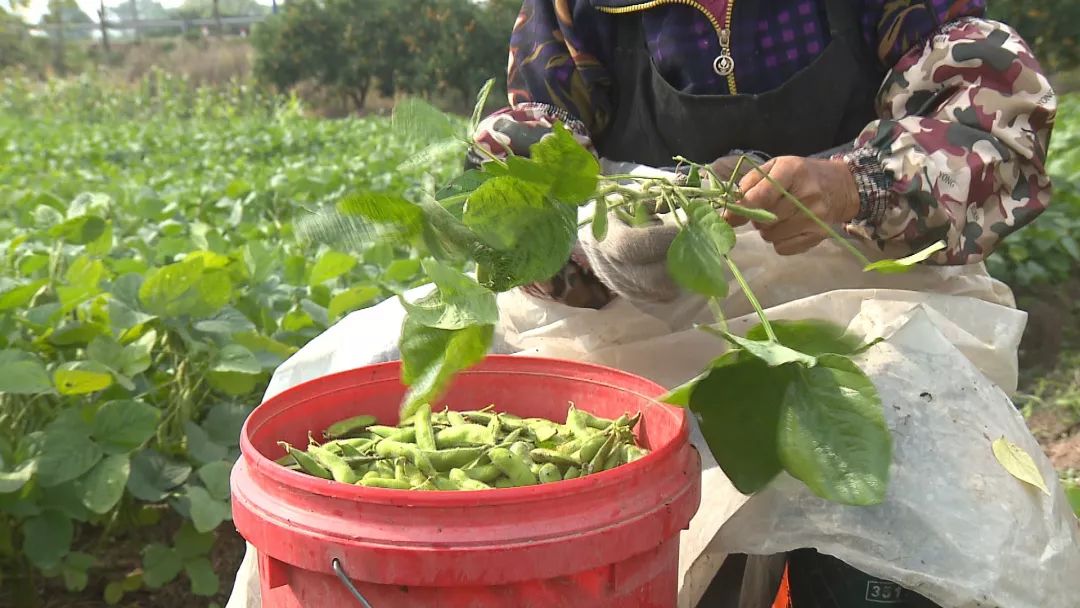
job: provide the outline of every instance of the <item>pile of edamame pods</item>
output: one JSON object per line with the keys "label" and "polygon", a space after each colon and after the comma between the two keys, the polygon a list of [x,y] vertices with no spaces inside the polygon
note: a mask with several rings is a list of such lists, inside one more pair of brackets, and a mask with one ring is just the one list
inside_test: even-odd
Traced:
{"label": "pile of edamame pods", "polygon": [[395,426],[379,425],[375,416],[355,416],[332,424],[324,431],[322,444],[310,435],[306,451],[280,441],[287,453],[277,463],[317,477],[374,488],[455,491],[527,486],[576,478],[606,470],[644,457],[649,451],[637,445],[633,430],[642,415],[624,415],[615,420],[601,419],[570,404],[565,425],[542,418],[524,418],[494,411],[494,406],[474,411],[445,410],[433,413],[430,406],[422,406],[416,414]]}

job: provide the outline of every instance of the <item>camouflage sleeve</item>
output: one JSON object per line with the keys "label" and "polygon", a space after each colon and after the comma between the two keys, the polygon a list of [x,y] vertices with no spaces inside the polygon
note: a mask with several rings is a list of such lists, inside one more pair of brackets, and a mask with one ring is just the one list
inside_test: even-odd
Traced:
{"label": "camouflage sleeve", "polygon": [[510,105],[485,119],[474,134],[475,144],[479,147],[469,159],[472,165],[487,157],[503,157],[509,150],[518,155],[527,155],[529,147],[550,131],[556,121],[563,122],[586,146],[591,148],[590,133],[599,133],[607,124],[611,113],[610,76],[604,65],[614,43],[614,31],[611,24],[586,0],[525,0],[511,34],[507,86]]}
{"label": "camouflage sleeve", "polygon": [[948,246],[933,258],[934,263],[958,265],[982,261],[1004,237],[1032,221],[1049,203],[1051,184],[1045,170],[1046,151],[1056,112],[1055,94],[1027,44],[1007,25],[983,19],[965,18],[946,25],[929,38],[925,44],[906,53],[887,76],[878,98],[879,120],[870,124],[859,136],[855,149],[844,156],[857,179],[862,204],[859,216],[848,226],[849,232],[874,241],[890,255],[902,255],[944,239]]}

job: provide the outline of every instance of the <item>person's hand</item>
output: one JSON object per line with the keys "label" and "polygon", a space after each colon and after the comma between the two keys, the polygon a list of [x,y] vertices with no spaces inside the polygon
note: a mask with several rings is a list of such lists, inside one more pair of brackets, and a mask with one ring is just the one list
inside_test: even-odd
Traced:
{"label": "person's hand", "polygon": [[741,153],[732,153],[718,159],[711,164],[711,169],[717,176],[723,180],[733,179],[737,183],[743,179],[755,166],[761,165],[766,162],[764,158],[753,152],[745,152]]}
{"label": "person's hand", "polygon": [[[763,239],[771,244],[779,255],[792,255],[805,252],[818,244],[828,236],[824,230],[799,210],[762,173],[767,174],[825,223],[829,225],[843,224],[855,218],[859,211],[859,195],[853,176],[844,161],[786,156],[775,158],[762,165],[760,170],[749,171],[738,183],[744,198],[739,202],[742,206],[767,210],[775,214],[778,219],[770,223],[753,222]],[[725,213],[725,218],[733,227],[744,224],[749,220],[730,213]]]}
{"label": "person's hand", "polygon": [[646,302],[667,302],[675,299],[681,291],[667,272],[667,253],[679,229],[669,214],[655,215],[650,225],[631,227],[615,214],[611,212],[606,237],[601,241],[597,241],[588,227],[581,231],[580,243],[589,263],[591,270],[602,283],[615,293],[631,300]]}

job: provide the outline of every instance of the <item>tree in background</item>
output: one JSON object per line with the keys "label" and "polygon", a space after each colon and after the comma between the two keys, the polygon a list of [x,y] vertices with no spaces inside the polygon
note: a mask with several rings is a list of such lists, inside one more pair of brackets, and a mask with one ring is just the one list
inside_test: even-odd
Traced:
{"label": "tree in background", "polygon": [[256,77],[283,90],[305,81],[349,97],[358,109],[363,107],[371,89],[387,97],[402,94],[427,96],[448,95],[461,100],[469,99],[486,79],[505,73],[509,34],[521,0],[489,0],[481,3],[465,0],[294,0],[257,28],[253,40],[256,50]]}
{"label": "tree in background", "polygon": [[1039,60],[1048,71],[1054,73],[1076,68],[1080,60],[1080,3],[1076,0],[1042,0],[1035,2],[1028,0],[997,0],[990,3],[989,13],[992,18],[1005,22],[1015,27],[1034,49]]}
{"label": "tree in background", "polygon": [[16,16],[9,13],[0,6],[0,69],[18,66],[37,65],[37,54],[32,40],[27,30],[27,26]]}

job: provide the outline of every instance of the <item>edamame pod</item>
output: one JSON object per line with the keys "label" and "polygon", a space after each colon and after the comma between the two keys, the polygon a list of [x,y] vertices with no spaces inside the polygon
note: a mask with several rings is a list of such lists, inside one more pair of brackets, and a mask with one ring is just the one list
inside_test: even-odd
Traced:
{"label": "edamame pod", "polygon": [[613,434],[609,434],[600,448],[589,462],[586,469],[590,474],[603,470],[603,466],[615,445],[615,438]]}
{"label": "edamame pod", "polygon": [[[352,444],[339,442],[334,442],[342,457],[347,459],[352,458],[364,458],[365,456],[356,448]],[[329,449],[329,444],[327,444],[322,447]]]}
{"label": "edamame pod", "polygon": [[313,445],[308,447],[308,452],[324,467],[331,472],[332,478],[336,481],[344,483],[353,483],[357,481],[357,477],[355,473],[346,461],[340,456],[322,447]]}
{"label": "edamame pod", "polygon": [[607,419],[598,417],[588,412],[582,410],[578,410],[581,418],[587,427],[599,430],[605,430],[611,426],[614,421]]}
{"label": "edamame pod", "polygon": [[408,490],[413,489],[409,483],[395,479],[375,477],[361,479],[357,484],[365,487],[374,488]]}
{"label": "edamame pod", "polygon": [[578,456],[580,462],[585,463],[590,463],[607,440],[607,437],[601,434],[590,438],[582,443]]}
{"label": "edamame pod", "polygon": [[435,441],[438,449],[460,447],[490,445],[494,443],[494,438],[489,427],[477,424],[468,424],[461,426],[453,426],[440,430],[435,435]]}
{"label": "edamame pod", "polygon": [[546,420],[538,419],[527,419],[525,422],[525,427],[532,436],[539,442],[543,442],[555,437],[558,433],[558,426],[554,423]]}
{"label": "edamame pod", "polygon": [[427,451],[423,452],[437,471],[444,472],[454,468],[461,468],[466,466],[481,456],[486,452],[486,448],[480,447],[473,448],[450,448],[442,450]]}
{"label": "edamame pod", "polygon": [[634,445],[628,445],[626,448],[626,459],[628,463],[638,460],[649,454],[648,450]]}
{"label": "edamame pod", "polygon": [[367,429],[378,436],[388,439],[400,442],[414,442],[416,439],[416,429],[413,427],[400,428],[384,426],[372,426]]}
{"label": "edamame pod", "polygon": [[494,487],[497,488],[512,488],[517,486],[513,483],[510,479],[506,477],[501,477],[495,482]]}
{"label": "edamame pod", "polygon": [[529,468],[528,461],[506,448],[493,448],[488,451],[488,456],[494,465],[500,469],[512,482],[516,486],[536,485],[538,481],[536,477]]}
{"label": "edamame pod", "polygon": [[531,449],[528,443],[521,441],[517,441],[510,445],[509,450],[521,458],[527,461],[531,460],[529,456]]}
{"label": "edamame pod", "polygon": [[540,467],[537,477],[541,483],[550,483],[563,480],[558,467],[555,464],[547,463]]}
{"label": "edamame pod", "polygon": [[613,447],[609,456],[604,462],[602,470],[609,470],[618,466],[626,462],[625,455],[626,444],[620,444]]}
{"label": "edamame pod", "polygon": [[376,444],[376,453],[383,458],[408,458],[412,460],[417,449],[415,445],[410,443],[405,443],[389,439],[385,439]]}
{"label": "edamame pod", "polygon": [[279,445],[283,447],[305,473],[325,479],[333,479],[333,476],[329,470],[315,460],[312,456],[305,452],[297,449],[285,442],[279,442]]}
{"label": "edamame pod", "polygon": [[423,450],[436,450],[436,445],[435,436],[432,427],[431,412],[430,405],[424,403],[417,411],[415,415],[415,437],[417,447]]}
{"label": "edamame pod", "polygon": [[497,447],[510,447],[514,443],[518,441],[521,436],[525,431],[522,429],[515,429],[503,438]]}
{"label": "edamame pod", "polygon": [[376,417],[369,415],[360,415],[335,422],[328,427],[323,433],[324,437],[328,439],[334,439],[346,436],[356,432],[365,430],[369,426],[377,424]]}
{"label": "edamame pod", "polygon": [[563,480],[567,480],[576,478],[580,476],[580,469],[574,466],[570,466],[567,470],[563,476]]}
{"label": "edamame pod", "polygon": [[570,455],[563,454],[557,451],[546,449],[538,448],[530,451],[529,456],[534,462],[543,463],[550,463],[561,467],[580,466],[582,462]]}
{"label": "edamame pod", "polygon": [[487,483],[493,482],[504,474],[499,468],[492,464],[488,464],[471,467],[463,470],[466,475],[475,480]]}
{"label": "edamame pod", "polygon": [[586,423],[582,411],[571,405],[567,415],[566,424],[571,430],[575,438],[584,439],[589,437],[596,432],[591,430]]}
{"label": "edamame pod", "polygon": [[450,470],[449,477],[452,481],[456,482],[462,490],[480,490],[491,489],[491,486],[478,480],[471,478],[464,470],[454,468]]}
{"label": "edamame pod", "polygon": [[447,413],[447,418],[450,426],[462,426],[468,423],[459,411],[449,410]]}

